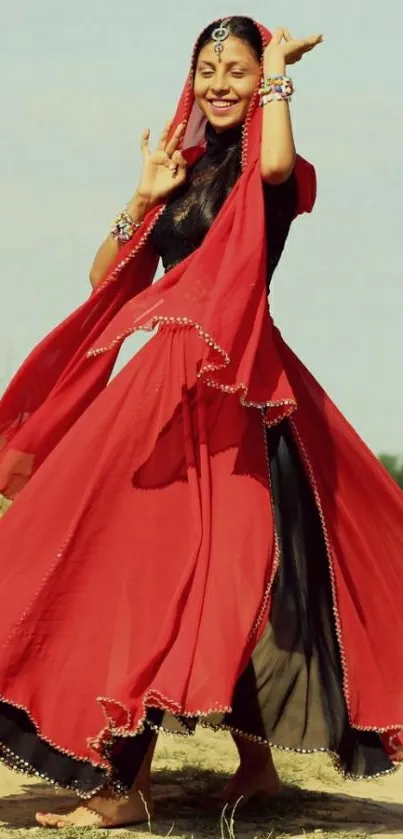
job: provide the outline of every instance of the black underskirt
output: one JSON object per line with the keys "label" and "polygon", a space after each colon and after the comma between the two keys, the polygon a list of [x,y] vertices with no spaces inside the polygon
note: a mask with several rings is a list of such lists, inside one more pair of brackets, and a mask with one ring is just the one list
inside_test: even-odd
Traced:
{"label": "black underskirt", "polygon": [[[246,668],[235,686],[231,713],[200,720],[203,724],[232,730],[251,738],[284,749],[306,752],[327,751],[333,753],[340,769],[351,776],[373,777],[393,769],[377,732],[359,731],[350,727],[343,687],[341,652],[336,633],[328,559],[318,509],[288,421],[284,420],[280,425],[266,431],[276,528],[280,549],[280,561],[274,584],[270,618]],[[103,769],[60,752],[40,739],[33,724],[24,712],[5,703],[0,703],[0,758],[12,767],[43,778],[88,797],[111,780]],[[118,791],[126,791],[132,785],[156,730],[160,729],[179,734],[192,734],[199,721],[150,709],[144,730],[134,737],[121,738],[110,745],[108,758],[113,767],[113,783]]]}

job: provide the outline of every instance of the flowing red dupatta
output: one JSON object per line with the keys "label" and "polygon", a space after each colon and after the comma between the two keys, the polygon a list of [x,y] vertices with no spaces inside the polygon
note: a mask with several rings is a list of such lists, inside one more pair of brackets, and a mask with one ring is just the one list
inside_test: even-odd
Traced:
{"label": "flowing red dupatta", "polygon": [[[346,697],[352,724],[357,728],[383,730],[390,752],[397,753],[403,719],[403,679],[399,665],[399,641],[391,631],[392,622],[399,637],[402,599],[403,507],[401,495],[323,391],[286,346],[271,322],[266,299],[266,250],[263,195],[260,172],[261,113],[256,92],[245,124],[243,147],[243,173],[200,248],[152,286],[157,260],[147,237],[163,206],[151,211],[135,238],[123,249],[105,279],[89,299],[37,346],[17,373],[0,402],[0,491],[9,499],[13,499],[108,384],[122,340],[133,331],[166,323],[193,330],[200,340],[199,377],[207,386],[238,395],[243,405],[263,408],[268,426],[293,413],[292,423],[315,488],[327,543],[333,587],[336,626],[342,655]],[[192,68],[178,105],[172,130],[185,119],[188,123],[183,150],[191,161],[203,152],[203,119],[194,101]],[[296,168],[299,196],[298,213],[311,211],[315,200],[316,183],[313,166],[297,157]],[[10,651],[10,668],[14,675],[19,642]],[[378,502],[377,516],[367,516],[374,494]],[[267,43],[271,35],[260,26],[263,42]],[[7,515],[0,535],[7,537]],[[31,560],[26,545],[27,568]]]}
{"label": "flowing red dupatta", "polygon": [[[229,391],[238,391],[245,404],[267,406],[268,423],[274,422],[295,408],[295,401],[274,347],[267,309],[265,264],[264,208],[259,165],[261,126],[261,114],[257,92],[251,105],[244,132],[243,175],[199,250],[149,289],[157,267],[157,259],[148,241],[148,235],[164,206],[156,207],[147,217],[140,231],[121,251],[104,280],[91,297],[49,334],[31,353],[11,382],[0,403],[0,493],[12,500],[77,419],[107,384],[124,337],[137,329],[147,330],[164,321],[193,325],[205,345],[200,375],[207,384]],[[203,150],[204,120],[193,98],[193,71],[192,67],[177,107],[172,132],[182,120],[189,124],[182,148],[190,160],[195,160]],[[298,212],[311,211],[315,198],[315,174],[312,166],[298,157],[296,166],[300,200]],[[264,45],[270,40],[270,33],[259,25]]]}

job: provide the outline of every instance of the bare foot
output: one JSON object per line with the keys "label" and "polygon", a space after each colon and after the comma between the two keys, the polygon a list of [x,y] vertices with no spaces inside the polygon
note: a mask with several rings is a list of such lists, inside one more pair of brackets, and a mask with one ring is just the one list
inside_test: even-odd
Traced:
{"label": "bare foot", "polygon": [[66,815],[50,813],[36,813],[36,822],[43,827],[59,829],[67,827],[87,827],[102,828],[119,827],[147,822],[152,814],[152,807],[150,796],[145,797],[139,790],[133,790],[128,798],[124,798],[113,795],[110,791],[104,790],[92,798],[85,804],[78,807]]}
{"label": "bare foot", "polygon": [[252,769],[241,765],[220,794],[220,799],[223,804],[227,804],[234,806],[238,802],[241,807],[257,797],[276,799],[281,791],[281,783],[276,770],[273,765],[269,765],[264,768]]}
{"label": "bare foot", "polygon": [[231,807],[243,807],[251,801],[259,798],[266,799],[277,799],[281,791],[282,786],[278,775],[273,765],[269,765],[264,768],[256,768],[246,767],[241,765],[233,776],[221,792],[214,795],[205,796],[199,801],[204,809],[214,809],[221,808],[227,805]]}
{"label": "bare foot", "polygon": [[281,783],[275,767],[270,747],[266,743],[253,741],[232,731],[232,737],[238,751],[240,762],[238,769],[220,795],[221,805],[227,804],[234,806],[238,803],[243,806],[256,797],[277,798],[281,790]]}

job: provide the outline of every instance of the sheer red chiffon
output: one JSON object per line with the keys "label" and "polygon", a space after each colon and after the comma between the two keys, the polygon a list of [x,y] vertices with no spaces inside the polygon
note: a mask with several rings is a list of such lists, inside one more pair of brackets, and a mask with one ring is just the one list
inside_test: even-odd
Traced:
{"label": "sheer red chiffon", "polygon": [[[278,560],[263,429],[290,416],[321,515],[332,583],[334,615],[343,666],[345,695],[352,726],[382,732],[391,754],[397,756],[403,722],[403,674],[401,670],[403,627],[403,495],[302,364],[285,344],[270,318],[266,296],[266,250],[263,198],[259,164],[261,113],[254,98],[245,127],[242,175],[199,250],[153,285],[157,259],[146,238],[162,208],[153,211],[136,237],[123,249],[101,287],[34,350],[9,386],[0,404],[0,492],[14,502],[0,523],[1,604],[0,615],[0,696],[4,701],[26,710],[43,739],[67,753],[106,767],[108,742],[113,735],[132,735],[140,730],[148,707],[157,707],[185,715],[205,715],[230,708],[233,686],[251,654],[270,609],[270,591]],[[193,101],[191,72],[178,106],[175,123],[188,119],[185,153],[192,159],[203,151],[197,140],[202,121]],[[137,329],[149,330],[159,326],[158,332],[110,383],[110,378],[123,338]],[[316,199],[314,167],[298,157],[299,212],[310,212]],[[260,28],[265,43],[270,34]]]}

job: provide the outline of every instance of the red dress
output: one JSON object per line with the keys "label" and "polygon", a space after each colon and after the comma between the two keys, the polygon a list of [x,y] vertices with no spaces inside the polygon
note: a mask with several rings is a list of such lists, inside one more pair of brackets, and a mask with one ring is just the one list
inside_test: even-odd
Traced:
{"label": "red dress", "polygon": [[[0,523],[1,606],[0,615],[0,757],[15,767],[35,772],[88,796],[107,781],[126,787],[131,783],[155,727],[190,733],[196,721],[228,727],[283,747],[333,750],[351,773],[368,776],[392,768],[378,737],[382,734],[391,754],[403,729],[402,618],[403,578],[403,495],[284,341],[270,319],[265,294],[267,266],[274,252],[265,234],[265,207],[259,168],[260,115],[254,101],[244,131],[243,172],[203,242],[148,289],[156,263],[154,251],[145,241],[161,211],[152,214],[134,241],[127,246],[98,292],[36,349],[12,382],[0,405],[3,446],[0,474],[3,494],[16,500]],[[158,325],[159,332],[106,387],[116,351],[126,333]],[[299,158],[296,167],[297,200],[294,214],[311,209],[314,199],[313,168]],[[193,133],[196,117],[189,80],[178,108],[177,123],[187,113]],[[297,715],[276,713],[286,695]]]}

